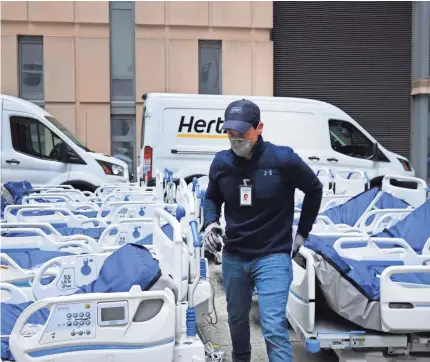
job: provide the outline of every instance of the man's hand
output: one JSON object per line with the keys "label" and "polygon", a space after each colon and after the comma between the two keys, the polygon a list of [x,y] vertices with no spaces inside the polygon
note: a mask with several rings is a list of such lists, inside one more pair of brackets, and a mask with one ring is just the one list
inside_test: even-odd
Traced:
{"label": "man's hand", "polygon": [[292,249],[291,257],[294,258],[300,248],[304,243],[304,237],[297,233],[293,244]]}
{"label": "man's hand", "polygon": [[215,222],[214,222],[207,227],[205,231],[204,241],[205,247],[206,250],[214,254],[215,254],[221,250],[223,243],[221,233],[222,235],[222,230],[219,224]]}

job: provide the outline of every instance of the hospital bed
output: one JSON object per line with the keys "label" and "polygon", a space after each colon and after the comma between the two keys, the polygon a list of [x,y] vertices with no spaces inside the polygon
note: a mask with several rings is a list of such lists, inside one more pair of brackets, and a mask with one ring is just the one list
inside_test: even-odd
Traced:
{"label": "hospital bed", "polygon": [[341,362],[396,361],[405,361],[411,358],[415,361],[429,361],[430,347],[430,200],[422,204],[393,226],[374,236],[356,233],[342,234],[311,234],[293,261],[293,281],[291,285],[287,308],[287,318],[310,352],[317,352],[321,349],[333,349],[338,355]]}
{"label": "hospital bed", "polygon": [[[141,280],[129,292],[121,290],[118,294],[110,284],[107,289],[103,282],[97,283],[100,278],[83,288],[82,293],[64,297],[50,297],[39,300],[27,307],[19,317],[10,335],[9,344],[13,355],[20,361],[32,361],[36,356],[45,361],[104,361],[108,358],[117,361],[133,360],[192,361],[204,361],[204,346],[196,334],[195,313],[192,295],[188,302],[175,301],[172,287],[159,291],[143,291]],[[32,313],[41,311],[48,307],[50,315],[46,324],[26,336],[21,335],[25,321]],[[180,260],[182,240],[179,223],[164,210],[157,210],[157,217],[166,218],[173,226],[175,243],[171,248],[173,257]],[[172,276],[173,281],[182,276],[168,259],[159,259],[159,265],[163,274]],[[134,285],[140,274],[134,270],[121,276],[120,280],[113,283],[116,287],[129,289],[123,280],[131,277]],[[131,263],[125,252],[127,247],[134,248],[130,243],[116,252],[123,252],[121,270],[131,265],[142,266],[141,262]],[[109,283],[113,277],[119,276],[111,265],[104,269],[110,277],[101,278]],[[193,284],[188,287],[191,296],[200,280],[199,272]],[[196,228],[193,223],[194,242],[201,247]],[[157,235],[162,238],[166,237],[159,226]],[[147,287],[151,282],[149,276],[143,284]],[[157,299],[158,304],[147,302]],[[94,290],[95,294],[87,294]],[[136,303],[131,299],[139,299]],[[81,264],[76,269],[81,269]],[[180,287],[181,283],[175,282]]]}

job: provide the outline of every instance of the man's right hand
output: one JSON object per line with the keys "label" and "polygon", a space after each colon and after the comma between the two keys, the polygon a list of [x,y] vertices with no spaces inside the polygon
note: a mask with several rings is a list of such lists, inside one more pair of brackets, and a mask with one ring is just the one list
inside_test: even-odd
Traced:
{"label": "man's right hand", "polygon": [[205,248],[206,250],[214,254],[215,254],[220,251],[223,245],[222,236],[221,237],[222,231],[222,230],[219,224],[215,222],[207,226],[205,233],[204,240]]}

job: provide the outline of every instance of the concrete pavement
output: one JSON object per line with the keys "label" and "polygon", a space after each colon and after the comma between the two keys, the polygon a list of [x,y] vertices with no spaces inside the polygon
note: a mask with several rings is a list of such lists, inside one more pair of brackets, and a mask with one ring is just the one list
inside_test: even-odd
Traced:
{"label": "concrete pavement", "polygon": [[[200,324],[200,330],[204,339],[218,345],[221,351],[225,352],[223,362],[231,362],[231,342],[228,325],[227,318],[225,294],[222,284],[222,280],[221,265],[216,265],[210,262],[209,267],[209,274],[213,278],[211,281],[215,289],[215,305],[217,317],[217,322],[213,313],[211,317],[216,324],[212,325],[204,322]],[[266,348],[264,340],[261,333],[258,308],[258,301],[254,299],[250,315],[251,327],[252,362],[267,362]],[[332,352],[321,352],[317,354],[312,354],[307,352],[297,335],[291,330],[290,339],[292,342],[294,350],[294,362],[338,362],[337,356]]]}

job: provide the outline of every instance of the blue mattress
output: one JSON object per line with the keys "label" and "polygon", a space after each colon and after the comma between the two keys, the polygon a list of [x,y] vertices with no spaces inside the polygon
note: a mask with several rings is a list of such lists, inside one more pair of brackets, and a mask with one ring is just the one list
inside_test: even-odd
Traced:
{"label": "blue mattress", "polygon": [[[311,234],[304,244],[308,248],[321,255],[327,260],[346,278],[350,281],[364,294],[371,300],[379,300],[379,278],[377,277],[386,267],[397,265],[402,265],[402,263],[382,261],[356,261],[342,258],[332,247],[337,238],[323,237]],[[403,238],[417,253],[421,254],[422,249],[430,236],[430,200],[429,200],[392,227],[373,236],[376,237],[382,237]],[[430,275],[426,273],[404,274],[394,275],[391,279],[395,281],[416,284],[421,284],[430,285]],[[391,245],[385,244],[380,245],[381,248],[396,247],[395,242]],[[357,247],[364,245],[356,242],[348,247]]]}
{"label": "blue mattress", "polygon": [[[161,272],[158,262],[152,256],[149,250],[142,246],[131,244],[127,244],[110,255],[105,261],[96,280],[91,283],[80,288],[75,294],[93,293],[128,292],[133,285],[139,285],[142,290],[149,290],[161,276]],[[33,302],[28,302],[15,305],[11,304],[1,303],[0,311],[1,313],[1,335],[10,335],[18,316]],[[27,323],[38,324],[44,324],[49,315],[49,310],[43,309],[33,314]],[[1,337],[1,358],[4,359],[14,360],[9,349],[9,341],[8,337]],[[117,272],[121,269],[121,273]]]}
{"label": "blue mattress", "polygon": [[[374,187],[352,198],[343,204],[330,208],[321,214],[328,217],[336,224],[346,224],[352,226],[354,226],[361,216],[362,216],[366,209],[375,198],[380,191],[379,188]],[[381,196],[374,206],[379,209],[398,208],[400,209],[409,207],[410,205],[404,201],[384,192],[382,198]],[[373,218],[369,218],[368,222],[372,222]]]}

